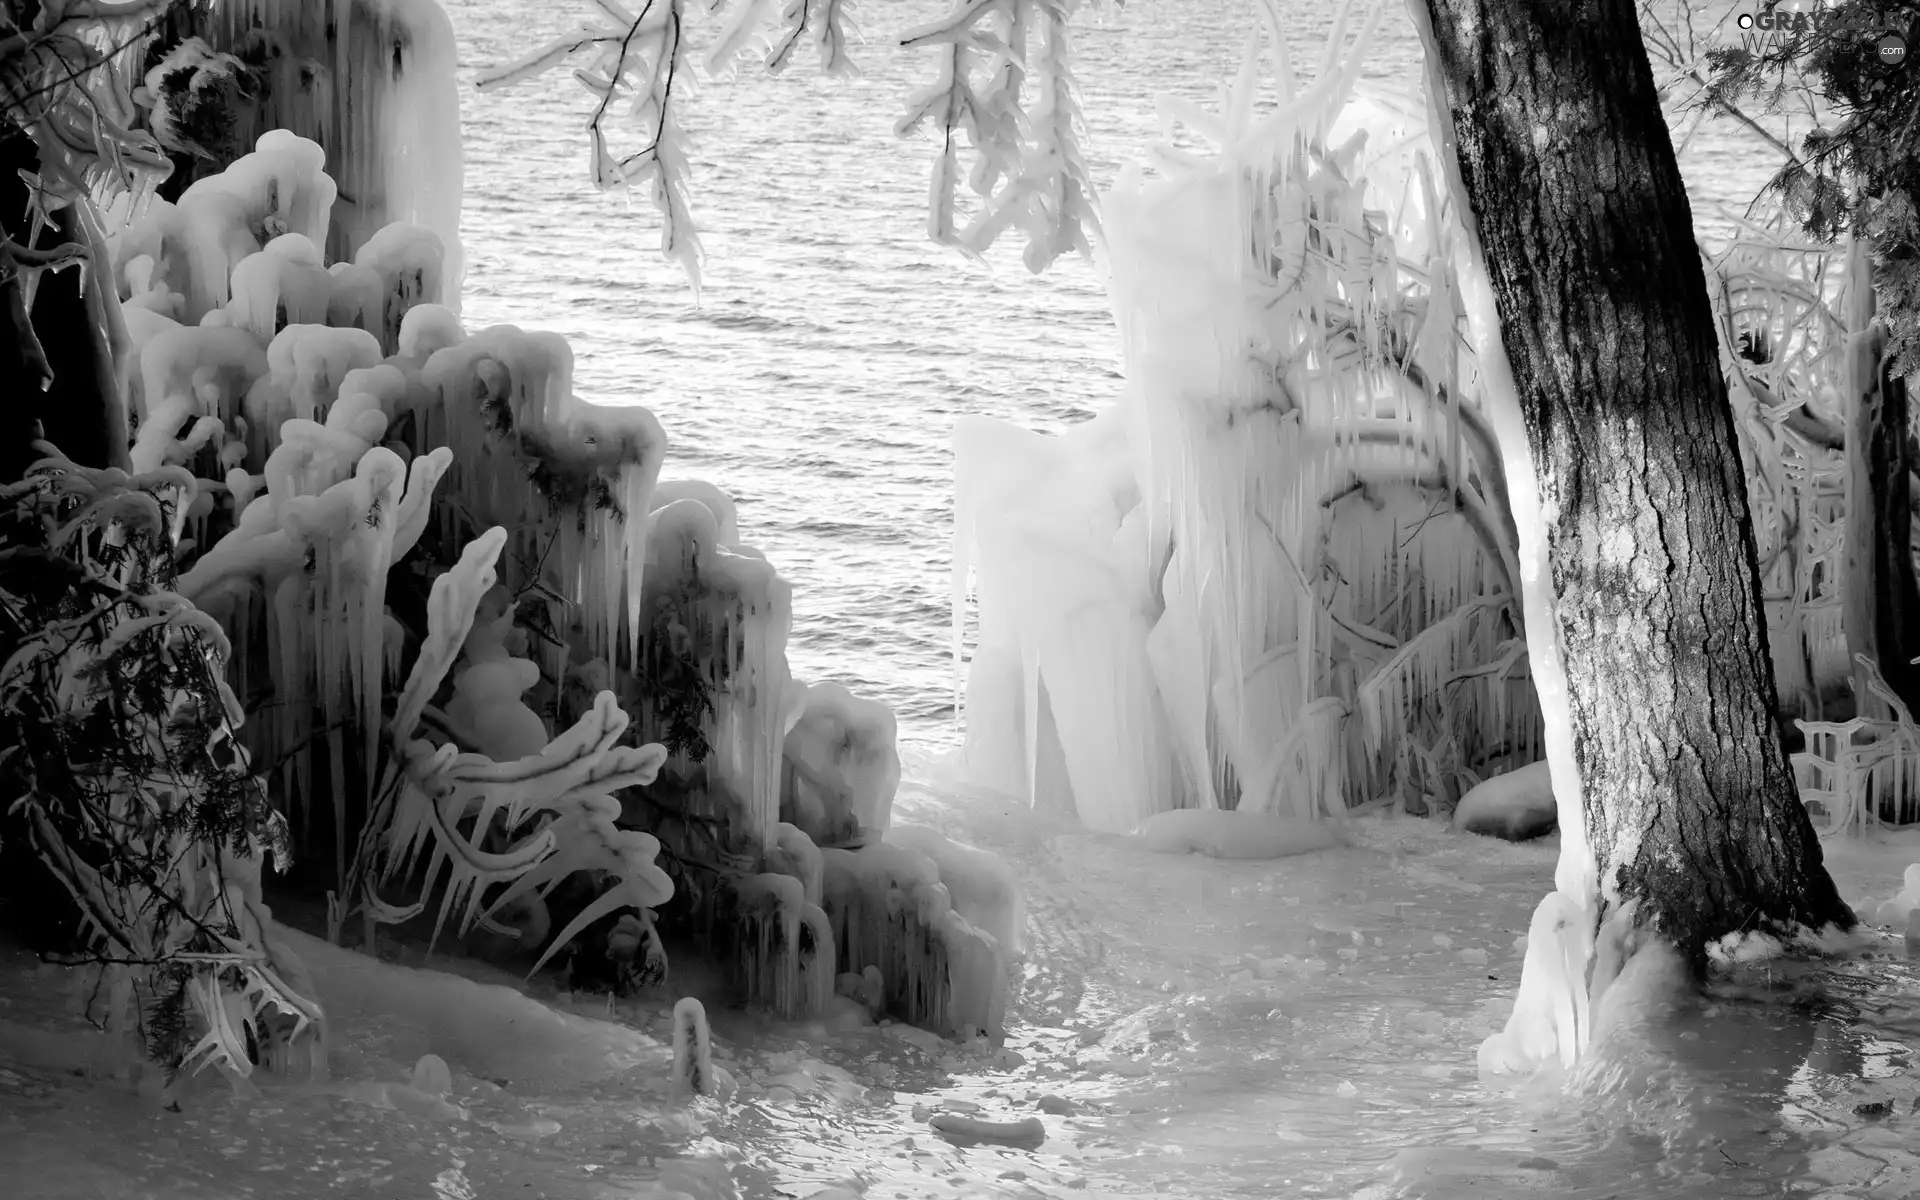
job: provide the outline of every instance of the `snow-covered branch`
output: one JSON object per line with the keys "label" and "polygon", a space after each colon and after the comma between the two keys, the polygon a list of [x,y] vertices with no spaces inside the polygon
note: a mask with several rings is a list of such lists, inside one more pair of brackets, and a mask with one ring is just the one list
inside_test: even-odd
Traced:
{"label": "snow-covered branch", "polygon": [[[1026,264],[1037,273],[1069,249],[1088,254],[1099,229],[1095,194],[1081,148],[1083,121],[1070,65],[1069,23],[1081,0],[959,0],[945,17],[900,36],[901,47],[934,49],[939,56],[934,79],[911,95],[895,130],[901,137],[928,130],[939,139],[929,194],[928,230],[933,240],[981,255],[1009,228],[1026,234]],[[697,288],[700,247],[691,209],[686,140],[676,115],[691,79],[689,57],[695,41],[702,43],[701,64],[708,78],[726,77],[743,56],[762,47],[768,71],[784,71],[803,39],[812,38],[827,74],[851,74],[852,0],[740,0],[701,30],[690,30],[684,0],[648,0],[635,12],[613,0],[594,0],[599,19],[513,62],[483,72],[476,83],[484,91],[510,86],[572,62],[574,77],[598,100],[587,123],[594,185],[606,190],[648,183],[662,221],[662,254],[685,267]],[[640,148],[620,156],[609,148],[609,117],[616,100],[626,101],[625,117],[638,129]],[[979,212],[961,226],[962,144],[977,158],[965,184],[980,198]]]}
{"label": "snow-covered branch", "polygon": [[[697,290],[701,250],[689,203],[686,139],[677,119],[675,104],[691,81],[683,0],[647,0],[636,15],[613,0],[596,0],[602,22],[580,29],[515,62],[482,73],[476,84],[483,91],[519,83],[586,54],[586,63],[573,69],[574,78],[598,100],[588,121],[591,177],[596,187],[607,191],[647,184],[662,221],[662,255],[684,267]],[[608,122],[616,100],[626,100],[624,115],[642,140],[639,148],[619,156],[609,147]],[[719,52],[746,34],[730,27],[708,64],[717,67]],[[748,0],[741,13],[748,18],[767,7],[759,0]]]}
{"label": "snow-covered branch", "polygon": [[37,391],[45,391],[51,386],[54,376],[30,317],[34,291],[34,278],[42,270],[58,270],[83,263],[88,254],[87,247],[69,242],[46,250],[36,250],[0,236],[0,303],[16,342],[27,382]]}
{"label": "snow-covered branch", "polygon": [[[941,54],[938,77],[911,97],[896,130],[903,136],[936,123],[941,140],[930,187],[928,232],[935,241],[957,245],[970,254],[981,255],[1008,229],[1017,227],[1027,236],[1026,265],[1038,274],[1068,249],[1088,254],[1099,227],[1095,194],[1080,146],[1082,116],[1071,70],[1069,22],[1079,0],[958,0],[947,17],[902,36],[902,47],[937,47]],[[978,160],[968,182],[982,202],[978,215],[962,229],[955,230],[959,174],[956,135],[963,132]],[[971,74],[986,60],[985,91],[976,90]]]}

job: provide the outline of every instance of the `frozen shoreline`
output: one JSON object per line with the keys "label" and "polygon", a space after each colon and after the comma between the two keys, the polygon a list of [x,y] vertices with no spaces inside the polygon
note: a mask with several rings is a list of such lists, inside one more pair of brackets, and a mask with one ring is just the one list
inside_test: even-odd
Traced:
{"label": "frozen shoreline", "polygon": [[[1483,1087],[1472,1063],[1478,1040],[1504,1018],[1521,955],[1514,944],[1553,862],[1553,841],[1517,846],[1406,818],[1355,821],[1352,846],[1262,864],[1159,855],[1116,837],[1072,831],[984,798],[910,781],[899,814],[1006,854],[1029,881],[1031,947],[1004,1054],[941,1043],[913,1030],[716,1014],[716,1059],[741,1081],[730,1104],[678,1102],[665,1093],[665,1000],[618,1004],[610,1025],[604,996],[544,1004],[501,994],[457,1030],[438,1027],[435,987],[422,988],[414,1014],[363,1007],[345,1025],[341,1070],[328,1089],[265,1081],[263,1100],[243,1104],[211,1080],[181,1114],[164,1113],[118,1086],[83,1083],[53,1068],[0,1059],[0,1171],[38,1197],[115,1193],[159,1196],[524,1195],[528,1183],[552,1197],[801,1195],[858,1176],[868,1196],[1274,1196],[1359,1196],[1528,1195],[1664,1195],[1694,1172],[1723,1170],[1742,1180],[1817,1179],[1848,1187],[1919,1177],[1920,1157],[1893,1145],[1875,1104],[1903,1113],[1920,1088],[1893,1042],[1915,1017],[1903,990],[1915,975],[1894,941],[1873,959],[1797,965],[1718,988],[1705,1009],[1621,1053],[1622,1083],[1572,1108],[1550,1089],[1504,1093]],[[425,1048],[445,1053],[466,1118],[441,1122],[380,1107],[367,1085],[401,1082]],[[1850,900],[1891,896],[1917,839],[1899,834],[1888,844],[1829,842],[1829,856]],[[495,1032],[529,1018],[547,1026],[555,1061],[591,1064],[630,1054],[630,1066],[595,1080],[561,1071],[500,1087],[483,1074],[529,1064],[526,1046],[496,1048]],[[12,1026],[75,1028],[44,980],[13,956],[0,971],[0,1019]],[[941,1111],[992,1121],[1038,1115],[1048,1134],[1038,1150],[947,1143],[926,1122]],[[313,958],[323,994],[330,989],[334,950]],[[1868,1149],[1886,1162],[1867,1176],[1846,1173]]]}

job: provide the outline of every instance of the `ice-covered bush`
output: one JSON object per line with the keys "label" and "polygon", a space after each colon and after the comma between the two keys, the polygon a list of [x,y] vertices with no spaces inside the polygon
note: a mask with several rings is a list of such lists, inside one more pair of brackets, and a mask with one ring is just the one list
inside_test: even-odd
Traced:
{"label": "ice-covered bush", "polygon": [[[1755,526],[1774,671],[1783,709],[1796,717],[1806,745],[1793,758],[1802,793],[1829,832],[1920,819],[1920,734],[1877,661],[1849,642],[1850,627],[1872,626],[1878,603],[1898,603],[1899,580],[1859,571],[1877,535],[1866,477],[1874,469],[1862,444],[1861,395],[1881,372],[1877,348],[1885,339],[1863,325],[1851,301],[1871,281],[1860,246],[1845,255],[1797,240],[1783,213],[1743,226],[1708,258],[1708,274],[1730,394],[1739,427],[1749,502]],[[1857,530],[1849,519],[1856,505],[1866,510],[1868,524]],[[1920,561],[1920,538],[1909,550]]]}
{"label": "ice-covered bush", "polygon": [[[750,1000],[793,1016],[822,1008],[845,957],[823,885],[814,841],[783,818],[802,813],[822,839],[882,836],[899,774],[891,714],[828,684],[808,690],[786,668],[792,590],[764,556],[741,542],[731,500],[711,484],[660,481],[667,436],[647,409],[589,404],[572,394],[572,353],[563,338],[507,326],[469,333],[443,304],[442,242],[430,229],[391,224],[353,250],[352,266],[317,267],[334,189],[311,142],[275,132],[223,174],[202,178],[173,204],[157,202],[117,238],[114,267],[138,346],[135,462],[198,475],[201,497],[184,512],[181,593],[215,617],[235,647],[229,682],[262,715],[249,729],[302,855],[332,858],[331,932],[433,915],[433,932],[519,949],[536,970],[596,926],[629,983],[662,976],[672,935],[724,961]],[[1005,996],[991,936],[982,951],[920,967],[940,997]],[[929,1024],[954,1025],[944,1000],[905,1008]],[[979,999],[965,1024],[994,1031],[999,1009]],[[859,920],[889,920],[879,892]]]}
{"label": "ice-covered bush", "polygon": [[[494,582],[493,560],[505,541],[505,532],[496,527],[469,544],[459,565],[435,581],[427,636],[387,727],[398,757],[382,784],[356,865],[365,894],[346,893],[343,902],[364,902],[375,919],[397,924],[425,909],[444,871],[434,936],[456,911],[461,934],[529,894],[534,901],[577,872],[596,872],[609,885],[551,939],[534,970],[600,917],[631,908],[649,932],[654,910],[673,896],[673,884],[654,863],[660,844],[648,833],[617,828],[620,789],[650,785],[667,753],[660,745],[616,746],[628,723],[611,693],[603,692],[574,728],[549,741],[532,713],[533,740],[514,746],[495,728],[465,724],[465,738],[485,751],[459,754],[457,741],[437,747],[418,736],[421,717],[463,642],[463,676],[488,673],[509,662],[524,664],[536,680],[539,670],[526,660],[509,658],[499,640],[509,611],[489,625],[474,625],[475,613]],[[372,891],[374,862],[385,879],[407,878],[423,855],[426,860],[423,900],[398,911],[380,902]],[[493,837],[507,844],[496,852],[475,844]],[[494,696],[516,706],[518,696],[508,691]],[[485,893],[493,884],[502,887],[490,900]]]}
{"label": "ice-covered bush", "polygon": [[[646,409],[585,404],[572,394],[572,353],[560,337],[506,326],[469,333],[458,320],[460,155],[450,27],[436,0],[379,0],[333,11],[283,0],[238,0],[156,16],[162,4],[49,4],[31,37],[0,39],[7,82],[53,83],[45,111],[9,110],[44,145],[49,204],[110,205],[103,231],[28,268],[83,263],[102,342],[131,422],[133,467],[187,483],[168,521],[182,608],[232,645],[224,667],[247,752],[263,769],[292,854],[332,871],[331,930],[434,910],[441,926],[551,958],[594,924],[628,980],[661,975],[665,921],[725,959],[753,1000],[796,1014],[824,1004],[845,951],[835,943],[818,851],[790,815],[825,840],[855,842],[883,837],[899,772],[891,713],[825,684],[810,690],[786,669],[791,592],[772,565],[741,540],[730,498],[697,480],[659,485],[666,436]],[[964,7],[914,37],[946,64],[907,120],[968,128],[983,156],[971,183],[985,201],[970,229],[958,227],[956,156],[945,139],[934,236],[982,249],[1006,228],[1025,230],[1033,265],[1086,243],[1092,222],[1066,57],[1069,5],[1024,1],[999,13]],[[649,150],[616,161],[595,118],[596,179],[653,183],[667,219],[666,250],[693,262],[670,94],[688,51],[678,2],[602,9],[623,35],[602,94],[632,83]],[[775,28],[774,67],[810,36],[831,69],[846,65],[847,5],[754,5],[725,17],[706,64],[721,73],[761,28]],[[951,978],[943,961],[922,971],[937,990],[1001,995],[1004,977]],[[913,1008],[922,1020],[951,1023],[939,1004]],[[91,133],[65,118],[93,107]],[[860,911],[886,919],[879,892]]]}
{"label": "ice-covered bush", "polygon": [[1783,704],[1805,716],[1818,718],[1844,693],[1852,668],[1843,630],[1845,478],[1844,322],[1837,310],[1842,277],[1830,255],[1794,245],[1777,218],[1768,224],[1744,227],[1709,259],[1709,281],[1722,348],[1722,362],[1740,429],[1749,500],[1755,523],[1775,674]]}
{"label": "ice-covered bush", "polygon": [[1054,439],[981,420],[963,425],[957,439],[956,616],[971,572],[980,622],[968,694],[968,767],[982,782],[1031,796],[1069,795],[1085,822],[1122,831],[1167,808],[1223,806],[1315,816],[1385,796],[1450,801],[1482,774],[1531,760],[1539,744],[1539,719],[1525,667],[1506,488],[1461,328],[1434,184],[1414,152],[1424,127],[1416,102],[1354,85],[1363,53],[1336,32],[1315,76],[1295,88],[1277,26],[1271,29],[1279,107],[1262,112],[1257,38],[1217,112],[1166,100],[1162,117],[1213,143],[1212,154],[1160,147],[1147,170],[1131,168],[1105,199],[1115,317],[1122,333],[1128,384],[1115,409]]}
{"label": "ice-covered bush", "polygon": [[287,862],[288,836],[236,736],[245,714],[220,675],[230,647],[222,628],[177,592],[173,563],[178,511],[196,492],[192,478],[175,466],[138,476],[80,467],[50,452],[0,501],[0,779],[10,800],[7,835],[25,836],[77,908],[90,963],[100,976],[91,1017],[112,1033],[137,1036],[146,1055],[171,1072],[211,1065],[238,1081],[263,1062],[324,1070],[322,1016],[298,959],[275,936],[259,885],[263,861]]}

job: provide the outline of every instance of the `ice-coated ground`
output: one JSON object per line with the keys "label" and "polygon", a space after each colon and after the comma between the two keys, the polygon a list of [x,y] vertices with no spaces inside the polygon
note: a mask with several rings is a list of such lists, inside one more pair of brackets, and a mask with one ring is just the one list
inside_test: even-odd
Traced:
{"label": "ice-coated ground", "polygon": [[[898,815],[968,837],[1010,856],[1029,886],[1031,943],[1006,1051],[952,1046],[901,1028],[782,1026],[716,1012],[716,1057],[741,1083],[730,1102],[679,1100],[666,1084],[666,1004],[607,1005],[603,998],[552,998],[569,1020],[510,992],[396,971],[307,947],[322,991],[341,1023],[334,1083],[322,1089],[269,1080],[251,1101],[212,1085],[175,1112],[84,1074],[88,1039],[62,1006],[61,974],[10,950],[0,962],[0,1174],[6,1194],[45,1200],[86,1197],[640,1200],[649,1197],[807,1196],[838,1183],[865,1197],[1423,1197],[1908,1196],[1920,1189],[1911,1048],[1920,1037],[1920,987],[1900,939],[1880,935],[1852,959],[1756,966],[1666,1023],[1608,1043],[1574,1092],[1543,1084],[1515,1094],[1481,1086],[1474,1052],[1511,1002],[1527,918],[1552,873],[1553,839],[1521,847],[1412,820],[1356,821],[1346,846],[1264,863],[1154,853],[1121,840],[1050,827],[991,802],[914,784],[903,790]],[[1890,898],[1920,847],[1839,845],[1832,854],[1850,900]],[[996,1121],[1038,1116],[1048,1136],[1039,1149],[953,1144],[928,1125],[940,1112]],[[401,1087],[428,1051],[453,1067],[452,1112]]]}

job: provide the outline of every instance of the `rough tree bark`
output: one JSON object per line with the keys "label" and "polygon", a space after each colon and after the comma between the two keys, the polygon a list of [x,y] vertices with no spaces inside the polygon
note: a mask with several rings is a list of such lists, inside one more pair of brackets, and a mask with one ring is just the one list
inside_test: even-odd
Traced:
{"label": "rough tree bark", "polygon": [[1417,0],[1432,21],[1435,67],[1452,120],[1461,182],[1478,226],[1539,485],[1587,833],[1608,902],[1635,901],[1639,924],[1671,939],[1698,969],[1712,938],[1761,926],[1851,924],[1794,785],[1775,710],[1754,535],[1706,285],[1685,194],[1630,0]]}

